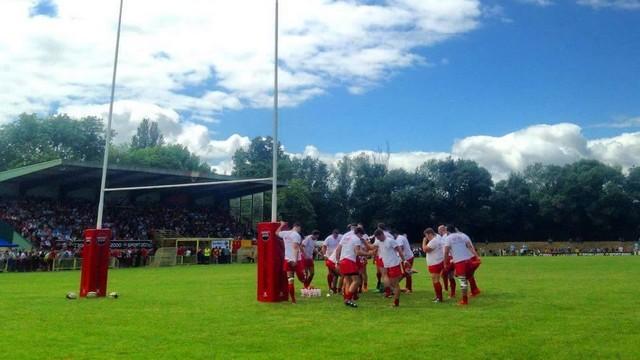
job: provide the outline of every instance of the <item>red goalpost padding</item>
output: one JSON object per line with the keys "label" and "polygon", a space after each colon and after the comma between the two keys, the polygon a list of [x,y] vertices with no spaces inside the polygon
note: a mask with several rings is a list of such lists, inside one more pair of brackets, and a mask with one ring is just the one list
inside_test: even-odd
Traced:
{"label": "red goalpost padding", "polygon": [[265,222],[258,224],[257,229],[258,254],[257,257],[257,300],[261,302],[276,302],[287,301],[288,295],[286,275],[283,270],[284,254],[284,245],[281,239],[276,236],[275,232],[281,224],[278,223]]}
{"label": "red goalpost padding", "polygon": [[104,297],[107,293],[107,285],[108,269],[110,258],[110,251],[111,229],[86,229],[83,234],[84,242],[82,253],[82,262],[80,288],[80,297],[86,297],[88,293],[95,292],[98,297]]}

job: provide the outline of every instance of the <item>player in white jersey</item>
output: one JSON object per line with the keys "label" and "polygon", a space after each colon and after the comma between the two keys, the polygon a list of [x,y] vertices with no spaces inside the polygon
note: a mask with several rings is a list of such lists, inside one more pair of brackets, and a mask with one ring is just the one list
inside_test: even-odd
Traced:
{"label": "player in white jersey", "polygon": [[342,236],[337,229],[334,229],[331,235],[328,236],[324,241],[321,250],[325,260],[325,264],[328,270],[327,277],[327,281],[330,291],[337,294],[337,286],[339,275],[340,275],[337,269],[337,263],[335,260],[331,260],[331,257],[334,253],[342,237]]}
{"label": "player in white jersey", "polygon": [[[358,256],[358,264],[360,279],[360,285],[358,291],[360,293],[368,291],[368,272],[367,274],[368,256]],[[363,248],[367,248],[370,244],[368,234],[367,236],[366,231],[361,238],[363,244]],[[362,223],[358,223],[357,227],[361,228],[364,232],[364,227]]]}
{"label": "player in white jersey", "polygon": [[472,278],[475,284],[474,274],[474,270],[472,259],[475,257],[479,263],[479,257],[468,236],[464,233],[458,232],[454,225],[448,225],[447,228],[449,234],[445,239],[445,262],[449,262],[448,255],[451,254],[452,260],[454,266],[455,276],[459,279],[462,296],[462,300],[458,303],[461,305],[468,305],[468,283]]}
{"label": "player in white jersey", "polygon": [[406,293],[412,293],[412,274],[414,273],[413,266],[414,259],[414,255],[412,250],[408,239],[406,233],[402,233],[397,236],[396,240],[402,248],[402,250],[406,264],[403,268],[403,276],[406,280],[405,287],[407,288],[403,291]]}
{"label": "player in white jersey", "polygon": [[319,237],[320,233],[318,230],[314,230],[311,235],[307,236],[301,243],[303,256],[304,268],[305,279],[304,284],[304,288],[307,289],[309,288],[314,276],[314,258],[316,243]]}
{"label": "player in white jersey", "polygon": [[[380,292],[384,292],[386,297],[390,297],[390,288],[384,286],[385,281],[383,281],[386,272],[381,258],[380,257],[376,246],[376,253],[374,257],[374,262],[376,266],[376,272],[377,282],[376,289]],[[385,236],[392,236],[386,228],[385,223],[378,223],[377,228],[381,230],[385,233]],[[375,242],[375,236],[374,239]]]}
{"label": "player in white jersey", "polygon": [[426,253],[426,261],[428,266],[428,270],[431,276],[433,287],[436,295],[434,302],[443,302],[443,294],[442,287],[440,280],[444,267],[444,241],[440,235],[436,234],[432,228],[427,228],[424,232],[424,236],[422,246],[423,251]]}
{"label": "player in white jersey", "polygon": [[345,305],[352,307],[358,307],[354,300],[354,296],[356,295],[360,279],[358,270],[357,259],[358,256],[366,256],[370,253],[363,249],[361,239],[364,234],[363,229],[357,228],[350,234],[345,234],[341,240],[335,252],[337,260],[339,258],[339,270],[344,278],[344,285],[343,296]]}
{"label": "player in white jersey", "polygon": [[281,222],[279,227],[276,231],[276,235],[283,239],[285,254],[283,269],[287,275],[289,297],[292,303],[296,303],[294,283],[294,273],[297,275],[300,281],[304,282],[304,263],[302,259],[300,248],[302,239],[300,235],[301,227],[299,223],[294,223],[292,230],[287,231],[281,230],[286,226],[286,222]]}
{"label": "player in white jersey", "polygon": [[[454,274],[453,263],[450,261],[449,262],[445,261],[444,264],[442,274],[444,288],[444,292],[449,291],[449,298],[455,298],[456,292],[456,284]],[[438,225],[438,234],[442,237],[443,245],[448,233],[447,229],[445,225]],[[449,260],[451,261],[451,256],[449,256]],[[450,266],[446,265],[450,263]]]}
{"label": "player in white jersey", "polygon": [[373,233],[376,240],[373,245],[378,248],[378,254],[382,260],[385,270],[383,277],[386,286],[393,291],[394,299],[393,307],[399,306],[399,295],[400,293],[399,282],[403,275],[402,265],[408,266],[405,260],[401,245],[391,236],[386,236],[385,232],[381,229],[378,229]]}

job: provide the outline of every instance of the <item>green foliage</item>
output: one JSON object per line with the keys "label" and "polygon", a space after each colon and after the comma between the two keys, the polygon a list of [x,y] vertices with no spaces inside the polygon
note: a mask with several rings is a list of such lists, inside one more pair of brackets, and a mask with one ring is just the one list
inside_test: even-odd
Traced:
{"label": "green foliage", "polygon": [[150,122],[148,118],[144,118],[140,124],[137,129],[137,133],[132,137],[131,144],[131,149],[142,149],[151,147],[162,146],[164,145],[164,138],[159,129],[157,122]]}
{"label": "green foliage", "polygon": [[[60,115],[41,117],[35,114],[22,114],[14,121],[0,127],[0,171],[2,171],[56,159],[83,161],[102,161],[105,138],[103,121],[95,117],[86,117],[74,120],[67,115]],[[163,136],[158,129],[158,124],[145,119],[138,128],[137,134],[133,137],[131,146],[127,145],[112,146],[110,153],[110,162],[122,165],[150,167],[187,171],[197,171],[203,173],[211,173],[211,167],[185,147],[178,145],[165,145]]]}
{"label": "green foliage", "polygon": [[315,210],[311,200],[311,192],[305,182],[300,179],[295,179],[290,181],[286,188],[279,192],[279,208],[282,219],[291,223],[296,222],[300,222],[305,232],[309,232],[316,228],[317,223]]}
{"label": "green foliage", "polygon": [[150,147],[136,149],[125,146],[115,147],[110,151],[110,164],[168,169],[180,171],[194,171],[206,174],[212,173],[210,166],[204,162],[196,155],[190,152],[186,147],[176,144]]}
{"label": "green foliage", "polygon": [[95,117],[86,117],[77,120],[64,115],[58,115],[46,117],[40,117],[35,114],[22,114],[14,121],[0,127],[0,171],[56,159],[87,161],[96,161],[102,158],[104,143],[104,131],[101,120]]}
{"label": "green foliage", "polygon": [[[478,241],[555,240],[616,240],[621,237],[630,240],[637,238],[640,203],[640,168],[632,169],[626,179],[620,169],[591,160],[585,160],[563,166],[536,164],[494,185],[488,171],[472,161],[448,159],[427,161],[413,172],[402,170],[389,170],[384,162],[363,154],[354,158],[344,157],[332,168],[316,159],[291,157],[281,152],[279,164],[280,180],[290,181],[289,188],[280,192],[280,215],[287,220],[305,223],[308,231],[310,224],[315,224],[326,234],[334,228],[344,229],[347,222],[362,222],[369,231],[379,222],[383,222],[400,231],[406,231],[412,241],[419,241],[424,227],[453,222]],[[235,175],[253,177],[269,177],[271,173],[271,138],[254,138],[248,150],[240,150],[234,155]],[[266,197],[265,206],[270,208],[270,198]]]}

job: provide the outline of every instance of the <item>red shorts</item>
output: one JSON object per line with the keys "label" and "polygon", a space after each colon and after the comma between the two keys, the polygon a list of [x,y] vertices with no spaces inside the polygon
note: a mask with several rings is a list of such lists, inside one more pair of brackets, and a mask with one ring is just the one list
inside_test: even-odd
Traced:
{"label": "red shorts", "polygon": [[428,266],[428,271],[432,274],[439,274],[443,272],[444,268],[444,264],[445,263],[441,262],[440,263]]}
{"label": "red shorts", "polygon": [[480,265],[481,263],[479,258],[474,256],[470,261],[471,263],[471,271],[475,272]]}
{"label": "red shorts", "polygon": [[325,262],[325,264],[327,268],[330,272],[334,272],[337,271],[335,263],[328,259],[326,259]]}
{"label": "red shorts", "polygon": [[395,278],[402,277],[403,273],[400,265],[398,265],[390,268],[386,268],[387,272],[387,276],[390,278]]}
{"label": "red shorts", "polygon": [[304,267],[307,269],[311,268],[312,270],[314,267],[314,260],[312,259],[304,259]]}
{"label": "red shorts", "polygon": [[468,276],[468,275],[472,270],[471,259],[461,261],[454,264],[455,272],[455,276]]}
{"label": "red shorts", "polygon": [[285,259],[283,263],[283,271],[286,272],[294,272],[303,271],[304,267],[304,261],[297,261],[295,265],[293,266],[292,267],[292,262],[290,262]]}
{"label": "red shorts", "polygon": [[349,259],[344,259],[340,260],[340,271],[342,275],[357,275],[359,272],[358,268],[358,264],[356,262]]}
{"label": "red shorts", "polygon": [[374,263],[375,263],[377,267],[383,268],[384,266],[383,261],[382,263],[382,258],[381,258],[377,256],[374,259]]}

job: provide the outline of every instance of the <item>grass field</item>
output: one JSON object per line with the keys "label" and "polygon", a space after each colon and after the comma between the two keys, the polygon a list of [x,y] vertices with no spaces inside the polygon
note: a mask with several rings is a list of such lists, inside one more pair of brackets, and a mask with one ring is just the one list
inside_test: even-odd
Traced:
{"label": "grass field", "polygon": [[[114,270],[110,272],[110,291],[120,291],[120,299],[92,299],[69,301],[63,298],[67,291],[77,291],[80,272],[0,274],[0,359],[107,359],[294,358],[343,358],[372,359],[396,357],[400,359],[547,359],[551,358],[640,359],[640,257],[575,257],[531,258],[486,258],[476,277],[483,293],[465,309],[452,303],[432,304],[433,291],[423,270],[416,277],[414,294],[402,296],[400,309],[389,308],[390,301],[372,293],[364,294],[358,309],[345,308],[339,297],[300,298],[297,307],[285,303],[265,304],[255,301],[255,265],[228,265]],[[324,285],[325,269],[318,261],[316,285]]]}

